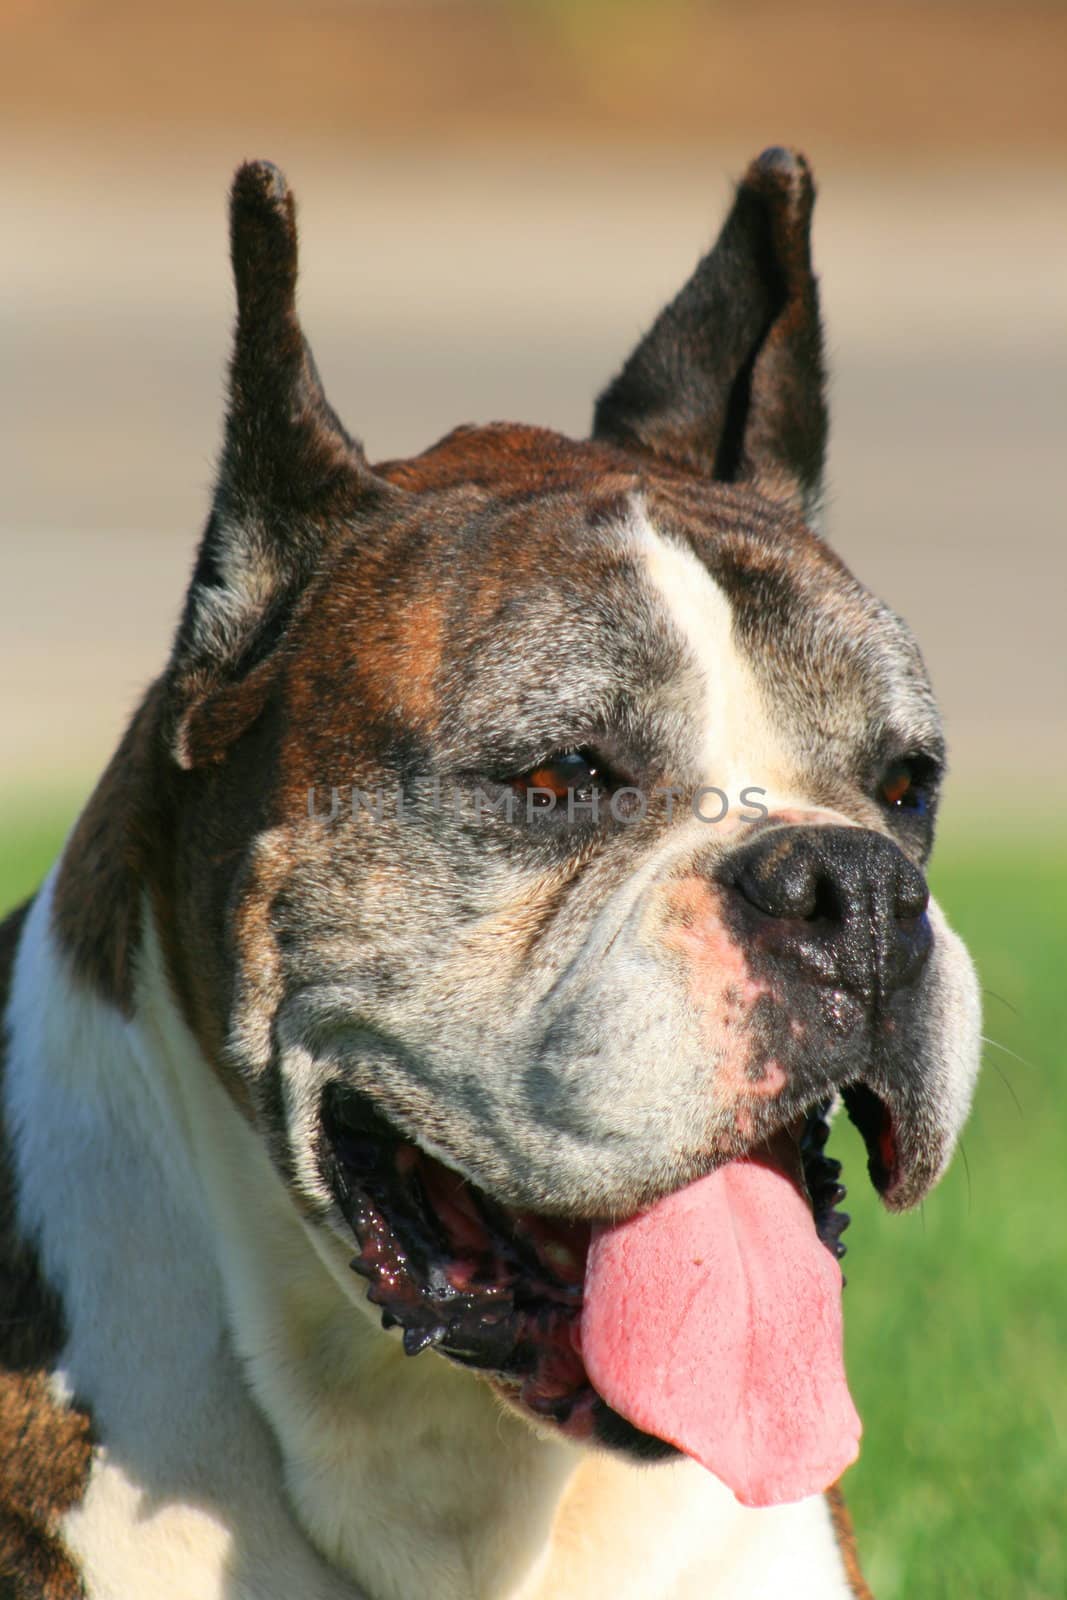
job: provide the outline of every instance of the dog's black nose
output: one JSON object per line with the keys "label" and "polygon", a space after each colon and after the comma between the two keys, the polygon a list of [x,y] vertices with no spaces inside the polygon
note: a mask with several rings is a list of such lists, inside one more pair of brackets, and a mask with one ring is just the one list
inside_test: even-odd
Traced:
{"label": "dog's black nose", "polygon": [[737,893],[735,907],[746,923],[746,934],[771,953],[806,971],[812,978],[850,990],[870,1000],[914,982],[929,953],[933,938],[926,912],[929,896],[924,875],[889,838],[873,831],[845,826],[767,827],[720,864],[718,878]]}

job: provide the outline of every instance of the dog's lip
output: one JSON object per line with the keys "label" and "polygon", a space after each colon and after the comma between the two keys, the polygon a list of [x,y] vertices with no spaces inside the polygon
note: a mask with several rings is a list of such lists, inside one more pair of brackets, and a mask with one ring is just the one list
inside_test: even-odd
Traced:
{"label": "dog's lip", "polygon": [[[461,1364],[503,1374],[535,1389],[551,1343],[559,1346],[549,1364],[558,1375],[560,1353],[570,1351],[563,1324],[580,1308],[590,1224],[508,1210],[407,1137],[367,1101],[336,1086],[323,1096],[322,1123],[326,1141],[324,1173],[358,1245],[352,1269],[369,1280],[368,1299],[382,1310],[384,1327],[401,1326],[405,1351],[412,1356],[430,1344]],[[573,1388],[581,1374],[576,1355],[569,1376]]]}
{"label": "dog's lip", "polygon": [[861,1079],[844,1085],[841,1091],[841,1098],[847,1115],[862,1136],[867,1151],[869,1177],[880,1196],[889,1197],[902,1178],[896,1120],[889,1105],[875,1090]]}
{"label": "dog's lip", "polygon": [[840,1092],[845,1111],[862,1136],[867,1152],[869,1177],[884,1204],[890,1211],[903,1211],[919,1203],[938,1180],[951,1146],[951,1135],[935,1104],[912,1083],[869,1076],[846,1084]]}
{"label": "dog's lip", "polygon": [[338,1084],[330,1084],[323,1094],[322,1117],[324,1124],[342,1128],[355,1134],[386,1140],[415,1143],[382,1113],[370,1097],[359,1090]]}
{"label": "dog's lip", "polygon": [[919,1200],[936,1178],[939,1160],[938,1146],[922,1126],[918,1109],[901,1089],[877,1079],[856,1077],[839,1086],[829,1085],[802,1109],[778,1119],[761,1131],[758,1142],[719,1158],[717,1165],[741,1155],[755,1156],[761,1146],[774,1147],[776,1161],[790,1176],[797,1177],[783,1135],[803,1150],[811,1141],[811,1118],[815,1113],[824,1118],[827,1136],[829,1120],[840,1106],[860,1134],[866,1149],[868,1174],[875,1191],[890,1210],[904,1209]]}
{"label": "dog's lip", "polygon": [[[828,1119],[838,1101],[863,1138],[868,1158],[868,1172],[872,1185],[889,1209],[904,1209],[920,1198],[936,1177],[940,1153],[925,1141],[909,1135],[912,1109],[893,1084],[860,1077],[812,1097],[806,1105],[763,1129],[747,1150],[715,1155],[716,1166],[740,1154],[752,1154],[786,1134],[796,1147],[802,1147],[806,1127],[813,1112],[820,1112]],[[336,1083],[324,1091],[323,1120],[367,1138],[412,1145],[451,1168],[451,1161],[393,1123],[365,1093]],[[777,1159],[804,1190],[803,1163],[799,1155],[794,1160],[787,1145],[779,1142]],[[595,1209],[578,1215],[561,1214],[557,1221],[597,1223],[616,1219]],[[555,1214],[529,1205],[509,1205],[508,1209],[547,1219]],[[650,1194],[649,1203],[659,1196]]]}

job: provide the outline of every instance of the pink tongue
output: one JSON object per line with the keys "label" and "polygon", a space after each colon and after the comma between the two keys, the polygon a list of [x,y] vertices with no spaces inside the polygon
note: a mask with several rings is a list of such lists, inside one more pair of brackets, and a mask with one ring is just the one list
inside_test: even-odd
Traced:
{"label": "pink tongue", "polygon": [[810,1209],[791,1180],[776,1168],[748,1158],[730,1163],[622,1224],[595,1229],[588,1260],[581,1338],[583,1361],[594,1387],[610,1406],[639,1428],[676,1445],[727,1484],[742,1503],[755,1507],[796,1500],[827,1488],[856,1457],[861,1425],[848,1390],[843,1366],[840,1268],[816,1235]]}

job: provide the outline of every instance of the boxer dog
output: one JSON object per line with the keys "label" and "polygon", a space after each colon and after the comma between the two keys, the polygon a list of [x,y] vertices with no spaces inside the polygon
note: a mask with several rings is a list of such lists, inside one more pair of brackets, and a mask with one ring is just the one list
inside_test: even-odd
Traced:
{"label": "boxer dog", "polygon": [[3,925],[3,1303],[0,1307],[0,1585],[22,1600],[560,1600],[865,1595],[836,1479],[857,1454],[859,1426],[842,1370],[839,1168],[822,1150],[839,1102],[864,1134],[872,1181],[891,1210],[915,1205],[943,1171],[968,1108],[979,1052],[976,978],[924,882],[944,755],[937,711],[917,647],[903,623],[856,582],[815,531],[827,434],[820,319],[808,241],[814,189],[802,157],[771,149],[748,168],[717,243],[599,399],[587,442],[526,426],[461,427],[418,458],[373,467],[327,403],[297,319],[294,202],[279,171],[256,163],[237,172],[230,209],[237,321],[220,477],[172,652],[39,895]]}

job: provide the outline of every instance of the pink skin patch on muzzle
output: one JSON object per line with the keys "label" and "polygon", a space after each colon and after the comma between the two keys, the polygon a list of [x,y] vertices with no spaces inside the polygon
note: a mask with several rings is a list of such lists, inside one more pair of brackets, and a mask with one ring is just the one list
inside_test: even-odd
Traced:
{"label": "pink skin patch on muzzle", "polygon": [[720,1103],[777,1097],[786,1086],[787,1075],[780,1061],[768,1060],[756,1078],[749,1072],[750,1043],[746,1027],[759,1000],[776,998],[768,981],[753,976],[744,952],[725,926],[722,890],[697,876],[677,880],[668,892],[662,941],[667,949],[682,958],[690,1002],[704,1036],[709,1055],[715,1062],[715,1091]]}

